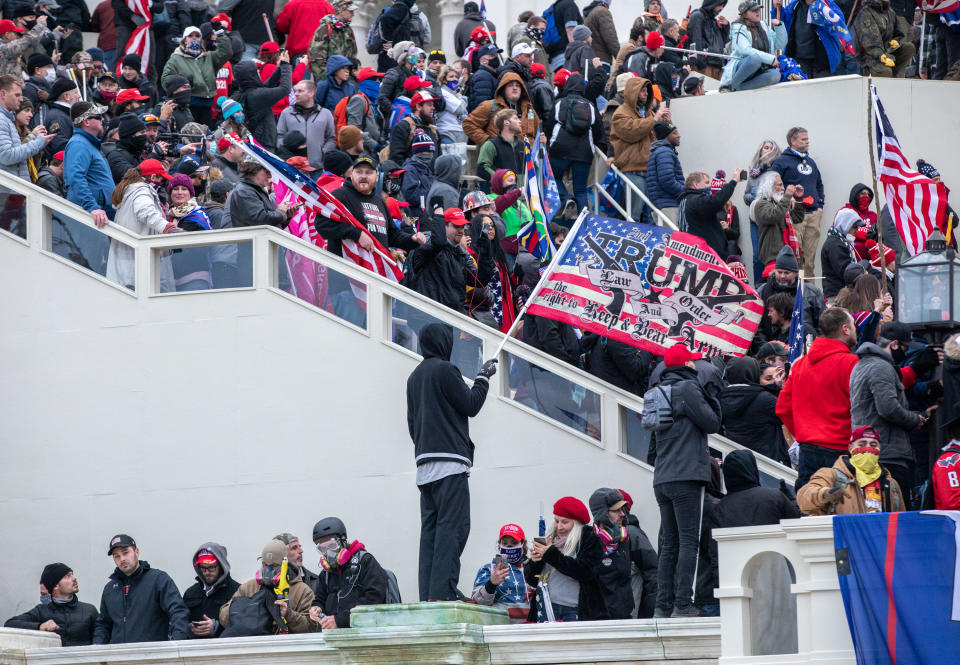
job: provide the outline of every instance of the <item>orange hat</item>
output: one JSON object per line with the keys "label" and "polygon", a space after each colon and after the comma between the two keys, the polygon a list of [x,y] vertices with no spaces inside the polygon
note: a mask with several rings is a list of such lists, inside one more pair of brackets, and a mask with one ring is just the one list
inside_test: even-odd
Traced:
{"label": "orange hat", "polygon": [[357,76],[358,82],[362,82],[366,80],[371,78],[375,78],[382,79],[385,75],[384,73],[378,72],[372,67],[363,67],[359,72]]}
{"label": "orange hat", "polygon": [[307,172],[317,171],[317,169],[310,164],[306,156],[294,156],[286,160],[287,164],[299,170]]}
{"label": "orange hat", "polygon": [[172,176],[167,171],[161,162],[156,159],[148,159],[140,163],[141,174],[146,175],[161,175],[167,180],[172,180]]}
{"label": "orange hat", "polygon": [[137,88],[129,88],[123,90],[118,93],[115,100],[118,105],[132,100],[138,100],[142,101],[150,98],[141,94]]}
{"label": "orange hat", "polygon": [[444,219],[445,223],[450,223],[459,226],[467,226],[469,223],[466,219],[462,210],[458,208],[449,208],[444,213]]}

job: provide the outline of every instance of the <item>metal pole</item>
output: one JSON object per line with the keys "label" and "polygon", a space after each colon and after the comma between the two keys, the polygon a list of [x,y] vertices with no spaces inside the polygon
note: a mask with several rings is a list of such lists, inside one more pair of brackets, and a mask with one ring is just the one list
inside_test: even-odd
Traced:
{"label": "metal pole", "polygon": [[732,60],[741,59],[743,56],[734,56],[721,53],[717,53],[672,47],[668,47],[664,46],[663,49],[665,50],[684,53],[699,55],[706,57],[717,57]]}
{"label": "metal pole", "polygon": [[926,25],[926,12],[922,12],[921,38],[920,45],[920,52],[918,62],[918,76],[922,77],[922,73],[924,70],[925,45],[926,39],[925,29]]}
{"label": "metal pole", "polygon": [[884,249],[881,215],[881,210],[879,204],[879,191],[875,155],[875,145],[873,139],[872,128],[875,121],[874,104],[874,90],[871,76],[868,80],[867,101],[867,131],[868,145],[874,188],[874,194],[873,201],[877,216],[878,247],[880,254],[882,290],[887,292],[887,272]]}

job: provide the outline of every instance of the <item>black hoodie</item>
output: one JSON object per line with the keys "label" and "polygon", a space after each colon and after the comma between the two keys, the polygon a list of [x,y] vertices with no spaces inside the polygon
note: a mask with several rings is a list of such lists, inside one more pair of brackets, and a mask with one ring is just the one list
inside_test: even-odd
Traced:
{"label": "black hoodie", "polygon": [[728,384],[721,393],[720,400],[723,416],[724,433],[730,439],[773,460],[789,465],[789,458],[786,444],[782,431],[782,423],[775,413],[777,397],[759,384],[760,371],[757,361],[750,357],[734,359],[727,367],[725,377]]}
{"label": "black hoodie", "polygon": [[[609,71],[601,66],[588,84],[581,74],[577,73],[570,76],[548,116],[543,119],[544,130],[549,137],[549,150],[551,158],[561,159],[579,162],[593,162],[594,147],[599,147],[602,151],[606,152],[605,134],[601,115],[595,104],[596,97],[606,81]],[[569,132],[564,125],[572,105],[577,102],[589,104],[592,111],[592,123],[589,130],[580,135]]]}
{"label": "black hoodie", "polygon": [[[714,9],[718,6],[724,7],[728,0],[703,0],[701,7],[691,13],[686,31],[689,37],[688,48],[722,54],[730,34],[730,24],[722,27],[717,23]],[[715,57],[706,57],[706,64],[721,68],[727,63],[723,58]]]}
{"label": "black hoodie", "polygon": [[255,61],[243,61],[234,67],[234,79],[238,91],[233,96],[243,107],[246,118],[245,123],[256,140],[268,150],[276,152],[277,134],[276,118],[273,114],[272,106],[289,95],[292,84],[290,63],[280,62],[267,82],[262,82]]}
{"label": "black hoodie", "polygon": [[712,510],[711,528],[737,527],[776,524],[782,519],[800,518],[801,514],[795,502],[779,490],[760,486],[760,476],[755,458],[752,452],[747,450],[735,450],[727,455],[723,461],[722,468],[727,494]]}
{"label": "black hoodie", "polygon": [[407,380],[407,419],[409,432],[415,447],[415,461],[417,466],[430,462],[451,461],[472,466],[475,447],[469,436],[468,418],[476,416],[484,405],[490,382],[484,377],[477,377],[472,387],[466,384],[459,370],[450,360],[453,344],[453,328],[446,324],[434,323],[424,327],[419,334],[420,353],[424,358]]}
{"label": "black hoodie", "polygon": [[[203,621],[204,617],[214,619],[214,628],[212,634],[205,637],[218,637],[224,629],[219,623],[220,608],[230,600],[240,585],[230,575],[230,565],[228,561],[226,548],[216,542],[205,542],[194,555],[194,562],[202,549],[211,552],[217,559],[221,566],[222,574],[213,584],[208,586],[203,580],[199,565],[194,564],[194,568],[197,574],[196,583],[183,592],[184,602],[188,609],[190,621]],[[200,637],[190,633],[191,638]]]}

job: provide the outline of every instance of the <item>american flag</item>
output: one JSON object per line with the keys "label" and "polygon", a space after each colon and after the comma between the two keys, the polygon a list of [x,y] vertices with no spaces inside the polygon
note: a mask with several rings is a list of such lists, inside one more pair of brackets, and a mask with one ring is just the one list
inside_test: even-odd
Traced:
{"label": "american flag", "polygon": [[797,260],[798,264],[803,262],[801,257],[802,251],[798,236],[789,211],[785,213],[785,228],[783,232],[783,242],[791,248]]}
{"label": "american flag", "polygon": [[368,235],[373,242],[375,248],[372,252],[361,248],[357,243],[347,240],[342,242],[343,255],[358,265],[398,283],[403,277],[402,270],[378,240],[367,232],[366,228],[351,214],[343,204],[305,175],[262,147],[250,143],[232,141],[238,145],[253,159],[267,168],[275,179],[294,191],[296,195],[314,215],[320,215],[336,222],[349,224],[358,228]]}
{"label": "american flag", "polygon": [[[292,294],[303,300],[323,309],[332,309],[327,300],[328,286],[326,266],[311,260],[297,252],[287,251],[285,255],[285,261],[291,277]],[[316,231],[315,222],[316,213],[307,206],[300,207],[290,220],[287,228],[288,232],[322,249],[327,249],[327,241]],[[299,203],[300,200],[295,191],[287,186],[281,179],[273,184],[277,203]]]}
{"label": "american flag", "polygon": [[750,286],[738,279],[701,237],[660,227],[582,213],[529,302],[528,313],[564,322],[661,355],[675,343],[684,343],[693,350],[711,357],[722,354],[743,355],[748,349],[764,312],[762,302]]}
{"label": "american flag", "polygon": [[[126,0],[125,4],[135,16],[139,17],[145,21],[133,30],[122,52],[127,54],[134,53],[141,57],[141,73],[147,74],[151,51],[151,39],[152,15],[149,9],[150,4],[149,0]],[[122,59],[118,58],[116,66],[116,74],[120,76],[122,67]]]}
{"label": "american flag", "polygon": [[913,168],[901,149],[900,145],[877,94],[876,87],[871,87],[876,124],[876,142],[879,178],[884,187],[884,192],[888,208],[906,249],[911,256],[923,250],[928,236],[936,227],[937,221],[946,218],[947,190],[944,184],[923,176]]}
{"label": "american flag", "polygon": [[804,309],[803,286],[802,280],[798,279],[789,332],[788,360],[792,363],[804,355],[805,350],[804,327]]}
{"label": "american flag", "polygon": [[933,13],[949,13],[957,10],[960,6],[960,2],[957,0],[921,0],[920,7],[924,12]]}

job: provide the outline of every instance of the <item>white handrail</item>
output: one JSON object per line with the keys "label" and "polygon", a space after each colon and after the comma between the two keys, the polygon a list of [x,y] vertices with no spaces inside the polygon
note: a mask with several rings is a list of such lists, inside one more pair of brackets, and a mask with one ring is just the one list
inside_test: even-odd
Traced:
{"label": "white handrail", "polygon": [[[27,215],[28,245],[49,254],[41,241],[49,236],[47,228],[51,219],[45,208],[67,214],[76,221],[136,249],[137,276],[136,298],[171,297],[176,293],[162,294],[155,290],[156,279],[149,279],[146,285],[138,278],[142,274],[157,276],[159,252],[153,250],[206,246],[230,243],[249,242],[252,246],[254,269],[251,288],[272,291],[293,298],[276,287],[276,267],[269,270],[257,266],[273,266],[277,247],[283,247],[363,284],[368,291],[368,335],[396,348],[392,333],[392,317],[381,317],[377,312],[389,312],[390,303],[385,298],[404,302],[479,339],[488,353],[504,342],[500,366],[506,369],[508,356],[514,356],[536,365],[599,396],[601,444],[625,455],[627,441],[624,428],[616,421],[610,422],[610,414],[619,412],[621,406],[637,413],[642,412],[643,402],[641,398],[549,355],[514,338],[504,339],[504,334],[405,287],[382,277],[291,234],[273,227],[259,226],[152,236],[139,236],[112,223],[98,230],[86,211],[44,190],[0,171],[0,186],[27,194],[26,212],[40,202],[43,215]],[[795,471],[756,453],[759,469],[770,476],[792,483],[796,477]],[[520,408],[526,409],[513,399],[508,382],[508,371],[503,371],[495,383],[498,397]],[[719,435],[710,435],[710,446],[724,455],[744,447]],[[87,274],[88,269],[57,256],[61,262]],[[544,416],[545,421],[563,429],[566,425]],[[307,302],[296,300],[307,307],[313,307]]]}
{"label": "white handrail", "polygon": [[[613,170],[617,177],[622,181],[628,192],[640,197],[660,220],[662,225],[673,230],[679,230],[674,222],[655,206],[651,202],[644,192],[637,187],[619,168],[612,164],[608,167]],[[600,193],[627,219],[636,221],[632,214],[632,197],[626,197],[626,209],[619,205],[600,185],[606,170],[596,181],[593,186],[595,193]],[[602,162],[605,170],[607,157],[600,149],[595,147],[595,157],[594,166],[598,168],[598,163]],[[596,206],[600,201],[595,196]]]}

